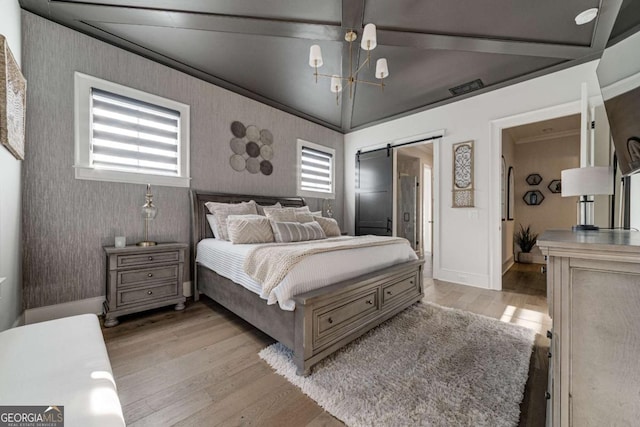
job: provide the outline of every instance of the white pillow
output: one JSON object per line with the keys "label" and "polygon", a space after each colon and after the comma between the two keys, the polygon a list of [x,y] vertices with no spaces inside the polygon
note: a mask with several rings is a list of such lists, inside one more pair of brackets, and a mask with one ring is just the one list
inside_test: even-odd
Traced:
{"label": "white pillow", "polygon": [[230,241],[234,244],[268,243],[274,241],[274,237],[270,222],[265,216],[259,215],[229,215],[227,218],[227,228]]}
{"label": "white pillow", "polygon": [[327,238],[319,223],[315,221],[307,223],[270,221],[276,242],[280,243],[304,241],[324,239]]}
{"label": "white pillow", "polygon": [[336,220],[332,218],[326,218],[319,216],[314,215],[313,218],[316,222],[318,222],[325,233],[326,237],[332,237],[341,236],[341,231],[339,226]]}
{"label": "white pillow", "polygon": [[[225,240],[229,240],[227,228],[227,217],[230,215],[239,215],[252,214],[257,215],[256,203],[253,201],[245,202],[235,204],[211,202],[207,202],[205,205],[215,217],[214,226],[216,227],[213,231],[215,237]],[[209,225],[212,225],[211,220]]]}
{"label": "white pillow", "polygon": [[258,214],[264,216],[265,216],[264,208],[282,208],[282,206],[278,201],[276,204],[272,205],[261,205],[256,203],[257,211]]}

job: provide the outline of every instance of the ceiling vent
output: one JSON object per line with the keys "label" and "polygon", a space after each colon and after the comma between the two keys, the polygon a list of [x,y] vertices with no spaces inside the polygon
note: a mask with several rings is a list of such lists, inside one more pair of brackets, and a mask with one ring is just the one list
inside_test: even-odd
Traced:
{"label": "ceiling vent", "polygon": [[456,96],[464,94],[483,88],[484,86],[483,82],[479,79],[462,84],[458,86],[449,89],[452,95]]}

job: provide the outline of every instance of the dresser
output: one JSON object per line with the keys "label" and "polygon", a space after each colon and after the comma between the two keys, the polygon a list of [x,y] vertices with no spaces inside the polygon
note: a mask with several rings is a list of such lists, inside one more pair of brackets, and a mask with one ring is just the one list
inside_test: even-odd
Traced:
{"label": "dresser", "polygon": [[551,339],[548,389],[547,426],[579,426],[638,425],[640,421],[640,233],[621,230],[609,230],[574,232],[567,230],[552,230],[544,233],[538,240],[538,245],[547,259],[547,285],[549,312],[554,324],[548,335]]}
{"label": "dresser", "polygon": [[111,327],[118,324],[118,316],[173,304],[176,310],[184,309],[183,281],[185,252],[189,245],[181,243],[162,243],[148,247],[128,246],[123,248],[105,247],[107,275],[106,294],[106,300],[104,304],[105,327]]}

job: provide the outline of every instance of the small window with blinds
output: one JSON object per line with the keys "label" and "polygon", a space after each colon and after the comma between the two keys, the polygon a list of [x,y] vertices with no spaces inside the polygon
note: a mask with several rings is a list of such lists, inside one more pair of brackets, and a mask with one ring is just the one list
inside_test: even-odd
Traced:
{"label": "small window with blinds", "polygon": [[298,195],[309,197],[334,198],[334,163],[335,151],[331,148],[301,140],[298,140]]}
{"label": "small window with blinds", "polygon": [[76,72],[76,178],[173,186],[189,186],[188,133],[189,107],[180,103]]}

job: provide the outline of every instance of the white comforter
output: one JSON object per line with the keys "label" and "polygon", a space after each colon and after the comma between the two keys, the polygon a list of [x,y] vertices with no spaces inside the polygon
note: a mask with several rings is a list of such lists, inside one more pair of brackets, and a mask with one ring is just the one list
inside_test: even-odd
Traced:
{"label": "white comforter", "polygon": [[[268,304],[273,304],[277,302],[282,309],[292,311],[296,307],[292,297],[302,293],[400,263],[417,259],[416,254],[407,243],[351,249],[315,254],[304,259],[293,268],[282,281],[270,292],[265,295],[262,291],[262,286],[247,275],[243,269],[244,260],[247,253],[253,248],[260,245],[235,245],[230,242],[217,239],[205,239],[198,243],[196,262],[239,284],[266,299]],[[346,236],[342,239],[352,239]]]}

